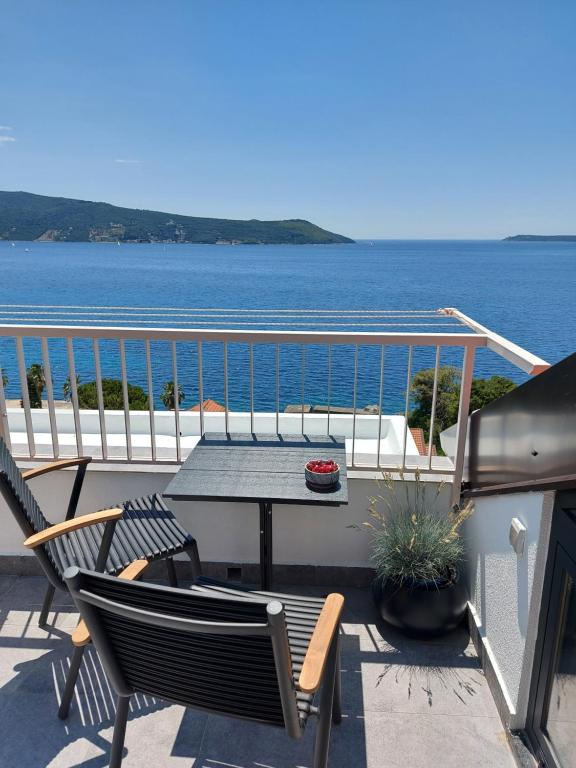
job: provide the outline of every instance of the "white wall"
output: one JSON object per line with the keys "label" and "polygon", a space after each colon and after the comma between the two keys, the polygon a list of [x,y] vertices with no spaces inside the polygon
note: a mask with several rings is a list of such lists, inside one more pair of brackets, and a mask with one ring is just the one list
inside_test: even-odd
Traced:
{"label": "white wall", "polygon": [[[295,564],[357,566],[370,566],[368,535],[348,527],[367,519],[368,498],[378,492],[374,479],[362,477],[357,473],[349,473],[349,504],[341,507],[327,507],[274,505],[274,561],[279,564]],[[198,539],[201,559],[208,561],[257,563],[259,559],[259,516],[258,505],[204,502],[168,502],[184,526]],[[148,468],[138,471],[117,467],[112,470],[103,465],[92,465],[88,469],[79,506],[79,514],[114,505],[123,500],[163,490],[175,472],[175,467]],[[63,519],[75,471],[66,470],[42,476],[32,481],[30,485],[47,517],[54,523]],[[0,497],[0,555],[24,554],[22,535],[4,501]],[[442,493],[448,506],[450,486],[446,485]]]}
{"label": "white wall", "polygon": [[[487,652],[494,667],[511,716],[510,724],[514,729],[524,725],[540,603],[543,576],[548,543],[553,501],[553,493],[534,492],[476,498],[474,515],[467,521],[465,533],[469,557],[468,561],[470,597],[475,619]],[[510,523],[515,516],[528,528],[523,556],[516,554],[509,542]]]}

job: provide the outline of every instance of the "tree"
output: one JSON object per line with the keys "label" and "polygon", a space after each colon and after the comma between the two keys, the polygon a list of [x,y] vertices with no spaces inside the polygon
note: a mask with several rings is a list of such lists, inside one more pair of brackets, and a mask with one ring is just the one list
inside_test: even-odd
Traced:
{"label": "tree", "polygon": [[42,396],[46,383],[45,375],[43,366],[38,363],[34,363],[27,369],[26,373],[28,394],[31,408],[42,408]]}
{"label": "tree", "polygon": [[[438,378],[433,442],[438,443],[438,434],[457,420],[458,403],[460,384],[460,371],[452,366],[444,366],[439,369]],[[425,369],[416,373],[412,383],[411,398],[415,405],[409,416],[409,426],[423,428],[427,440],[429,440],[430,418],[432,407],[434,380],[434,369]]]}
{"label": "tree", "polygon": [[[71,400],[72,394],[71,378],[69,374],[64,382],[63,389],[63,393],[65,401],[69,402]],[[81,380],[79,375],[77,373],[75,377],[76,381],[76,387],[78,388]]]}
{"label": "tree", "polygon": [[[121,380],[104,378],[101,381],[103,394],[104,408],[108,410],[122,410],[124,407],[123,390]],[[96,381],[91,381],[78,386],[78,395],[79,407],[83,409],[90,409],[94,410],[98,408],[98,403]],[[127,383],[128,395],[129,410],[148,410],[148,397],[145,391],[141,387]]]}
{"label": "tree", "polygon": [[505,377],[495,375],[487,379],[476,379],[472,381],[471,391],[470,412],[483,407],[494,400],[499,398],[516,388],[516,384],[509,379]]}
{"label": "tree", "polygon": [[[439,433],[457,422],[458,416],[460,392],[460,370],[452,366],[443,366],[439,368],[433,440],[435,445],[439,447]],[[434,369],[425,369],[415,374],[412,385],[411,397],[415,406],[409,416],[409,426],[420,427],[424,430],[426,440],[430,440],[430,418],[433,398],[434,376]],[[493,376],[487,379],[474,379],[472,383],[469,413],[484,406],[515,388],[516,384],[503,376]]]}
{"label": "tree", "polygon": [[6,387],[8,383],[8,376],[4,373],[4,369],[0,369],[0,374],[2,378],[2,383],[3,387]]}
{"label": "tree", "polygon": [[[175,393],[174,380],[165,382],[163,390],[160,396],[161,401],[166,408],[170,410],[175,410]],[[178,405],[180,405],[185,398],[185,394],[180,384],[178,384]]]}

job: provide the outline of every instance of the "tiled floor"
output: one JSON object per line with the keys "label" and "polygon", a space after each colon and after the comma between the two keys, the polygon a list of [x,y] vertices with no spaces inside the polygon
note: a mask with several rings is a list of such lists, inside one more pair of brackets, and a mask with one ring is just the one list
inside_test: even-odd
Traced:
{"label": "tiled floor", "polygon": [[[476,768],[513,768],[514,764],[500,720],[467,634],[463,630],[441,640],[425,643],[405,639],[378,624],[368,590],[343,590],[347,599],[342,642],[343,723],[332,730],[329,768]],[[71,648],[68,635],[78,619],[66,594],[58,593],[50,632],[38,628],[37,620],[44,589],[43,579],[0,577],[0,766],[4,768],[102,768],[107,765],[115,701],[93,648],[87,652],[78,693],[66,723],[58,720],[56,712]],[[204,714],[140,696],[134,701],[127,731],[124,768],[297,768],[311,766],[315,725],[310,723],[305,738],[298,742],[289,740],[283,731]]]}

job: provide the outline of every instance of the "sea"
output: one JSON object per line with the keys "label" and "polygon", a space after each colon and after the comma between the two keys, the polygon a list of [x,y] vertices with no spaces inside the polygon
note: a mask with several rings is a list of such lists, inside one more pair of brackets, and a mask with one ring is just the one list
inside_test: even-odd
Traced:
{"label": "sea", "polygon": [[[0,324],[30,324],[273,330],[418,332],[463,331],[448,318],[437,318],[428,311],[452,306],[553,364],[576,350],[576,242],[364,240],[352,244],[301,246],[0,242]],[[387,345],[382,359],[380,347],[346,345],[342,347],[282,345],[279,350],[279,384],[276,388],[276,346],[271,344],[253,347],[253,408],[262,411],[302,403],[364,407],[381,402],[385,413],[403,412],[407,387],[408,348]],[[199,385],[197,346],[181,341],[176,346],[176,373],[185,395],[182,407],[192,407],[202,397],[224,402],[223,346],[215,343],[202,344],[202,390]],[[250,410],[250,350],[247,344],[228,345],[228,396],[231,409]],[[152,342],[153,394],[158,406],[163,385],[174,376],[171,344]],[[475,376],[505,375],[522,384],[528,376],[487,349],[476,354]],[[21,393],[14,340],[0,339],[0,366],[7,378],[6,397],[16,399]],[[50,339],[49,350],[55,397],[60,400],[69,371],[64,341]],[[126,342],[129,383],[147,387],[144,343]],[[91,341],[74,340],[76,371],[82,384],[94,379],[94,359]],[[113,378],[120,377],[120,354],[116,341],[101,341],[102,375]],[[411,361],[411,373],[433,366],[435,350],[415,346]],[[40,342],[36,339],[25,340],[25,366],[42,361]],[[442,348],[441,364],[460,366],[461,351]]]}

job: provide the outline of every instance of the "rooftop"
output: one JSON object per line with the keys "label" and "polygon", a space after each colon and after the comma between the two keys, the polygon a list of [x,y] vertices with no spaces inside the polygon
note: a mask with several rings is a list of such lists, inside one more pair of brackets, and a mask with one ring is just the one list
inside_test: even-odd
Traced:
{"label": "rooftop", "polygon": [[[511,768],[515,765],[499,715],[468,634],[463,628],[442,639],[424,642],[407,639],[375,622],[369,590],[343,589],[346,599],[342,641],[343,724],[333,727],[329,768],[428,768],[434,764],[449,768]],[[107,765],[115,703],[95,650],[90,646],[81,671],[81,681],[67,722],[59,721],[56,712],[72,647],[68,639],[79,618],[68,595],[58,591],[49,632],[36,626],[45,586],[44,578],[0,576],[0,729],[4,736],[0,743],[0,764],[5,768],[31,766],[99,768]],[[125,768],[149,765],[206,768],[279,768],[310,765],[314,724],[302,741],[290,741],[283,731],[210,715],[136,695],[127,728]],[[322,594],[321,588],[309,588],[309,593]],[[23,722],[30,723],[23,739]]]}

